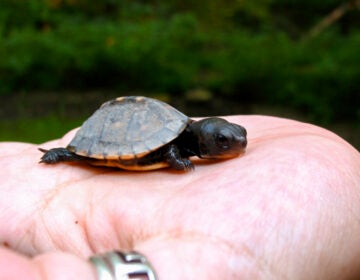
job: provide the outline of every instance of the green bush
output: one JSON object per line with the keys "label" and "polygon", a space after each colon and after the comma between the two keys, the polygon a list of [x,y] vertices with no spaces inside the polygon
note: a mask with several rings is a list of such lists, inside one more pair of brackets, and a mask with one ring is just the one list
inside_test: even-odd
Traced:
{"label": "green bush", "polygon": [[[221,2],[213,1],[209,11],[213,13],[212,17],[219,15],[218,25],[207,26],[200,8],[196,6],[194,12],[185,9],[181,12],[169,14],[171,7],[181,7],[181,2],[171,1],[161,9],[151,4],[146,5],[136,2],[130,4],[104,0],[92,6],[86,1],[32,1],[6,0],[0,14],[0,95],[20,90],[49,89],[53,90],[102,88],[129,91],[154,91],[176,93],[180,94],[192,88],[207,88],[223,97],[249,102],[253,102],[292,106],[308,112],[316,120],[327,122],[335,118],[360,119],[359,104],[360,48],[360,31],[356,30],[344,36],[335,27],[313,40],[300,42],[293,39],[294,34],[276,27],[279,21],[271,22],[271,10],[278,5],[286,5],[280,1],[264,1],[245,7],[242,12],[263,22],[256,31],[236,21],[238,16],[232,12],[228,17],[231,24],[221,24],[230,10],[218,11]],[[317,19],[320,5],[317,1],[317,12],[312,15],[312,19]],[[291,21],[290,17],[282,16],[283,22]],[[238,11],[242,5],[231,2]],[[19,9],[21,17],[11,14]],[[328,0],[327,6],[333,5],[334,0]],[[306,2],[307,7],[313,4]]]}

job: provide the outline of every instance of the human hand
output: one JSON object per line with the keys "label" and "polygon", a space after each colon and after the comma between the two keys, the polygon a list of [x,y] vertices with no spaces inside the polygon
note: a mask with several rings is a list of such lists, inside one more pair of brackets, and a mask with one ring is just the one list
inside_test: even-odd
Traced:
{"label": "human hand", "polygon": [[[255,116],[234,116],[227,119],[247,127],[249,144],[245,155],[234,159],[214,163],[196,159],[194,172],[180,173],[167,169],[148,172],[132,172],[74,164],[38,165],[41,154],[35,145],[20,143],[1,143],[0,148],[0,225],[0,268],[0,279],[96,279],[95,272],[86,258],[96,253],[114,250],[136,250],[147,256],[160,278],[169,280],[190,279],[350,279],[360,275],[360,153],[334,134],[315,126],[284,119]],[[65,146],[75,134],[72,130],[64,138],[40,145],[44,148]]]}

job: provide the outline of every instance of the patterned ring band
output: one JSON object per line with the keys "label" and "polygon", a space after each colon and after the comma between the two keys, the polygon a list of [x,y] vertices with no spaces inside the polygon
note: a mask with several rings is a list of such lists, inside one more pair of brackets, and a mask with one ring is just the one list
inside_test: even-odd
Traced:
{"label": "patterned ring band", "polygon": [[157,280],[154,270],[146,258],[146,257],[136,252],[129,252],[125,253],[118,251],[114,251],[103,254],[101,254],[90,257],[90,261],[95,267],[98,276],[98,280],[131,280],[135,279],[140,280]]}

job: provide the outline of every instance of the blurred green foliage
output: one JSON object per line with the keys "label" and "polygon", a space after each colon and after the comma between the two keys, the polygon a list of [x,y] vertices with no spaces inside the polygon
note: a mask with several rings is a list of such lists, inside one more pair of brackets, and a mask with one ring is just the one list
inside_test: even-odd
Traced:
{"label": "blurred green foliage", "polygon": [[86,0],[1,0],[0,16],[0,95],[22,90],[42,90],[87,89],[98,88],[135,91],[154,91],[181,94],[190,89],[199,87],[208,89],[217,94],[218,98],[226,97],[244,101],[292,106],[310,114],[314,120],[325,123],[337,119],[360,120],[359,87],[360,67],[360,24],[359,9],[352,10],[342,19],[314,39],[301,40],[310,28],[341,3],[336,0],[301,1],[267,0],[233,0],[225,2],[218,0],[199,1],[179,0],[126,1],[110,0],[94,1]]}
{"label": "blurred green foliage", "polygon": [[40,118],[27,118],[11,120],[0,120],[0,141],[23,141],[33,143],[41,143],[54,139],[58,138],[75,127],[80,126],[83,120],[76,120],[71,118],[65,119],[63,118],[59,119],[59,117],[54,115],[50,115]]}

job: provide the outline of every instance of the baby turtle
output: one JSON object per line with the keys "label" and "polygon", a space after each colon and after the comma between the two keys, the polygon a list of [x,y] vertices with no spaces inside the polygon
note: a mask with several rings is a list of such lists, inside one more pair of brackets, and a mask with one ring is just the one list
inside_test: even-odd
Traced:
{"label": "baby turtle", "polygon": [[157,169],[169,166],[177,170],[189,170],[195,168],[189,157],[194,156],[209,159],[222,159],[235,157],[245,152],[247,141],[245,128],[239,125],[231,123],[221,118],[213,117],[195,121],[164,102],[150,98],[137,96],[128,96],[115,99],[104,103],[90,118],[86,120],[66,148],[38,149],[44,153],[40,162],[50,164],[76,161],[88,163],[92,165],[116,167],[128,170],[135,170],[140,171]]}

